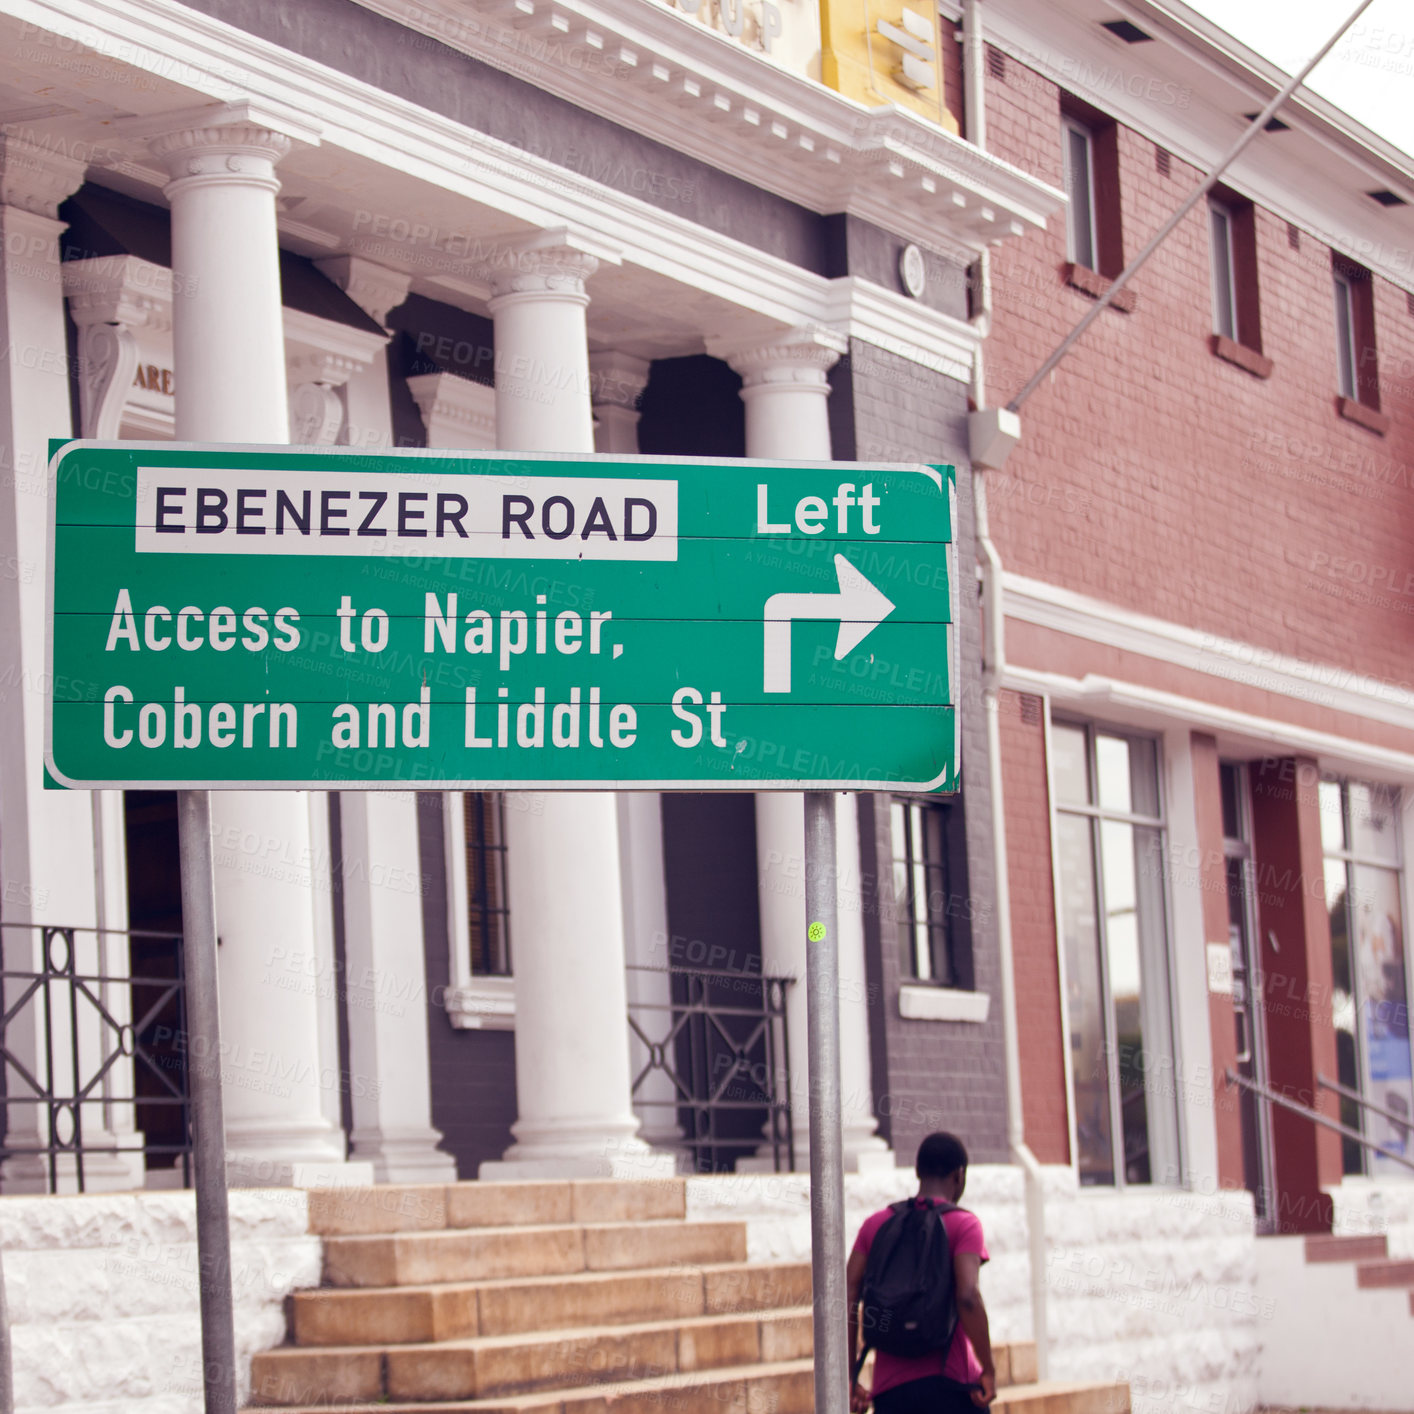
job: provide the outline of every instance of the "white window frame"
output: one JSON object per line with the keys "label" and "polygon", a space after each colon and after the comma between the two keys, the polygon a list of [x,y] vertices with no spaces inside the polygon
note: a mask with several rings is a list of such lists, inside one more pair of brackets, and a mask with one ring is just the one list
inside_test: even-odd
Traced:
{"label": "white window frame", "polygon": [[[1347,887],[1349,891],[1351,867],[1360,865],[1396,872],[1403,918],[1406,988],[1406,1005],[1414,1015],[1414,968],[1411,964],[1408,930],[1414,904],[1414,885],[1406,854],[1406,830],[1404,824],[1404,808],[1409,792],[1408,786],[1371,777],[1332,771],[1322,773],[1321,781],[1340,785],[1343,826],[1347,842],[1344,849],[1330,848],[1321,840],[1322,861],[1339,860],[1347,870]],[[1350,819],[1349,789],[1352,785],[1393,792],[1394,861],[1363,853],[1354,848]],[[1355,1042],[1356,1076],[1355,1091],[1367,1097],[1362,1007],[1364,1001],[1355,954],[1356,941],[1347,919],[1347,933],[1351,956],[1352,1003],[1356,1019]],[[1371,1179],[1377,1183],[1392,1177],[1384,1171],[1372,1175],[1373,1152],[1362,1144],[1357,1146],[1362,1166],[1357,1173],[1342,1173],[1342,1181]],[[1362,1110],[1358,1129],[1366,1134],[1365,1115]]]}
{"label": "white window frame", "polygon": [[[1054,905],[1063,1026],[1064,1062],[1072,1171],[1079,1175],[1079,1153],[1067,990],[1062,895],[1063,882],[1058,845],[1058,822],[1061,815],[1083,816],[1093,822],[1111,820],[1160,831],[1161,857],[1166,855],[1169,837],[1168,744],[1164,732],[1110,723],[1067,713],[1054,718],[1046,704],[1047,789],[1049,794]],[[1152,816],[1092,804],[1080,805],[1059,800],[1052,767],[1053,733],[1056,728],[1078,728],[1086,732],[1087,772],[1094,783],[1095,739],[1101,735],[1153,741],[1154,746],[1158,813]],[[1165,1020],[1176,1090],[1169,1099],[1167,1142],[1174,1152],[1166,1156],[1155,1142],[1153,1109],[1146,1111],[1150,1127],[1150,1182],[1132,1184],[1125,1175],[1121,1105],[1114,1073],[1110,1074],[1109,1101],[1114,1180],[1112,1185],[1094,1185],[1098,1190],[1135,1188],[1156,1191],[1176,1185],[1153,1180],[1156,1172],[1188,1173],[1186,1121],[1178,1080],[1183,1073],[1174,940],[1175,913],[1169,871],[1165,867],[1160,884],[1164,962],[1153,978],[1164,986],[1161,1014],[1152,998],[1143,1003],[1147,1018]],[[1108,1047],[1114,1015],[1106,934],[1101,926],[1099,939],[1101,991]],[[1098,913],[1102,914],[1103,870],[1100,841],[1092,834],[1092,848],[1097,867],[1094,884]]]}
{"label": "white window frame", "polygon": [[[1214,332],[1235,342],[1240,342],[1237,299],[1237,279],[1233,230],[1234,224],[1234,213],[1231,207],[1220,201],[1210,198],[1209,206],[1210,253]],[[1218,256],[1220,241],[1226,258],[1227,281],[1225,291],[1221,286]],[[1217,227],[1220,220],[1223,228],[1220,238]]]}
{"label": "white window frame", "polygon": [[444,792],[442,796],[449,960],[449,983],[443,1002],[452,1025],[459,1029],[512,1030],[515,1024],[515,986],[513,954],[511,976],[490,976],[473,973],[471,962],[470,935],[470,903],[467,876],[464,792]]}
{"label": "white window frame", "polygon": [[[1098,226],[1096,196],[1094,148],[1094,134],[1086,124],[1067,115],[1062,118],[1064,181],[1068,201],[1066,226],[1068,259],[1085,268],[1098,271]],[[1071,160],[1071,134],[1080,136],[1084,142],[1086,157],[1086,198],[1084,214],[1088,229],[1089,260],[1081,259],[1076,231],[1077,211],[1073,195],[1074,176]]]}
{"label": "white window frame", "polygon": [[1358,381],[1357,344],[1355,322],[1355,281],[1339,271],[1333,271],[1337,348],[1337,376],[1340,395],[1358,402]]}

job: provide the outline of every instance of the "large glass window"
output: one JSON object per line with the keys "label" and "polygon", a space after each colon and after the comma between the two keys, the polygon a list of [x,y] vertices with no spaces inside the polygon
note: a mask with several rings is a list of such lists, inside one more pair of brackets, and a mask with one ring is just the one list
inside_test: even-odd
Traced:
{"label": "large glass window", "polygon": [[[1326,781],[1319,786],[1327,904],[1330,913],[1333,977],[1333,1008],[1340,1082],[1386,1112],[1367,1111],[1349,1099],[1341,1099],[1341,1121],[1389,1150],[1408,1156],[1414,1099],[1401,890],[1397,791],[1359,783]],[[1349,1140],[1342,1141],[1345,1173],[1407,1172],[1400,1165]]]}
{"label": "large glass window", "polygon": [[949,916],[949,899],[946,829],[949,807],[912,800],[891,801],[891,834],[894,898],[902,976],[947,986],[960,986],[959,970],[954,963]]}
{"label": "large glass window", "polygon": [[1078,724],[1056,723],[1052,733],[1052,772],[1056,795],[1060,900],[1079,1175],[1084,1184],[1178,1182],[1176,1091],[1167,970],[1162,817],[1155,741]]}

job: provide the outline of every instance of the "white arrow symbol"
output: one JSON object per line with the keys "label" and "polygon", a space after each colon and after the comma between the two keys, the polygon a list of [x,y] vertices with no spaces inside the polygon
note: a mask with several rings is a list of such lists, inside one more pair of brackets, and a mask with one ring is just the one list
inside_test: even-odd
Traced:
{"label": "white arrow symbol", "polygon": [[892,612],[896,606],[841,554],[833,557],[839,585],[838,593],[777,593],[767,599],[764,612],[764,692],[785,694],[791,691],[791,622],[797,619],[840,620],[834,655],[838,661],[850,652]]}

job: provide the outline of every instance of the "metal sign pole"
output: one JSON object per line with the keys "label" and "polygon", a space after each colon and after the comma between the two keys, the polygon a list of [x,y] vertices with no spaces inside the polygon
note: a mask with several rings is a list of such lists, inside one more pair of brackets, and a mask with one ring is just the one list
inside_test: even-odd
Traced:
{"label": "metal sign pole", "polygon": [[236,1414],[236,1366],[223,1106],[221,1080],[217,942],[209,795],[203,791],[179,791],[178,809],[188,1063],[197,1229],[204,1399],[205,1414]]}
{"label": "metal sign pole", "polygon": [[810,1091],[809,1119],[815,1414],[847,1414],[849,1401],[846,1306],[837,916],[835,795],[828,792],[809,792],[804,795],[805,885],[807,936],[807,1020]]}

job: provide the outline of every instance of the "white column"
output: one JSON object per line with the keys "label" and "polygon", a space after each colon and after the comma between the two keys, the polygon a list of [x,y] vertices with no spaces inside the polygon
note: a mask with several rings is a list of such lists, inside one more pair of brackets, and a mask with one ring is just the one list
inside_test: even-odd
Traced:
{"label": "white column", "polygon": [[615,350],[592,352],[589,358],[595,449],[599,453],[638,454],[639,401],[649,379],[649,361]]}
{"label": "white column", "polygon": [[[324,1087],[337,1080],[325,1073],[320,1037],[318,929],[314,909],[330,907],[327,894],[314,888],[314,853],[308,796],[292,792],[214,792],[212,797],[229,1173],[234,1183],[298,1184],[366,1180],[372,1171],[365,1165],[344,1169],[344,1136],[324,1113]],[[276,165],[293,146],[291,135],[263,119],[247,102],[183,113],[150,142],[153,151],[169,170],[173,279],[183,292],[173,307],[177,440],[282,444],[288,440],[288,412],[275,208]]]}
{"label": "white column", "polygon": [[442,1136],[431,1124],[428,1017],[416,796],[413,792],[344,792],[340,797],[344,925],[350,1073],[353,1077],[351,1157],[371,1161],[377,1182],[455,1182],[455,1165],[450,1155],[437,1148]]}
{"label": "white column", "polygon": [[[13,971],[38,970],[43,953],[42,925],[61,924],[92,930],[98,921],[93,804],[88,793],[43,790],[45,631],[46,626],[48,439],[71,432],[67,350],[58,238],[63,230],[56,207],[83,182],[84,167],[16,135],[0,135],[0,339],[7,353],[0,363],[0,445],[5,459],[0,484],[0,555],[10,571],[0,576],[0,663],[5,674],[0,721],[0,912],[9,926],[3,930],[4,963]],[[42,995],[37,993],[7,1026],[6,1045],[43,1084],[47,1067]],[[55,1091],[74,1094],[66,995],[54,988]],[[99,1049],[112,1049],[117,1039],[80,1005],[80,1085],[101,1065]],[[0,1176],[6,1193],[45,1191],[48,1168],[41,1158],[17,1157],[6,1160]],[[40,1106],[11,1106],[8,1142],[25,1147],[47,1143],[48,1120]],[[85,1182],[91,1190],[131,1183],[130,1159],[95,1157],[85,1162]],[[102,1103],[86,1105],[83,1120],[87,1143],[112,1143]],[[92,931],[76,935],[78,971],[93,972],[103,954]],[[12,1099],[35,1093],[12,1066],[5,1079]],[[16,1004],[16,983],[6,987],[5,1006]]]}
{"label": "white column", "polygon": [[[639,1136],[630,1096],[624,932],[616,797],[604,792],[518,793],[507,798],[506,820],[509,921],[516,989],[516,1065],[518,1118],[511,1128],[516,1140],[502,1161],[481,1165],[481,1178],[671,1174],[672,1156],[654,1154]],[[496,292],[489,305],[495,321],[497,430],[501,449],[585,453],[593,451],[586,324],[587,282],[599,262],[564,234],[550,233],[517,249],[496,274]]]}
{"label": "white column", "polygon": [[[847,340],[829,330],[801,328],[748,346],[709,339],[708,352],[727,361],[743,378],[742,397],[746,411],[746,450],[749,457],[797,462],[832,460],[828,412],[828,371],[847,349]],[[763,971],[796,979],[787,994],[787,1022],[790,1040],[791,1098],[797,1169],[808,1168],[808,1076],[806,1038],[803,797],[797,793],[759,794],[755,797]],[[893,1166],[893,1155],[878,1135],[873,1115],[862,917],[844,880],[858,877],[858,829],[853,796],[837,798],[837,880],[843,875],[839,919],[841,1066],[845,1166],[849,1170]],[[737,1164],[739,1169],[770,1164],[772,1149],[764,1143],[755,1160]]]}

